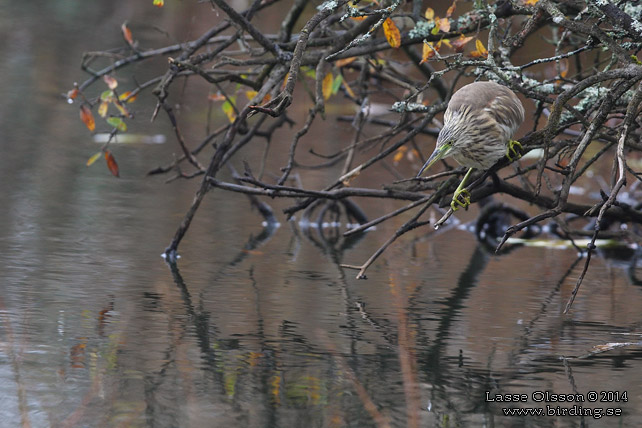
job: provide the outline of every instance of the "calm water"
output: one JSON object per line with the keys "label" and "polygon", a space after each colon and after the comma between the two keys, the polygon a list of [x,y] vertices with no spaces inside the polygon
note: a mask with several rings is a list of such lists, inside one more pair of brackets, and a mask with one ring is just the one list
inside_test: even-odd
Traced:
{"label": "calm water", "polygon": [[[166,145],[132,144],[112,147],[121,169],[121,179],[114,179],[100,162],[87,169],[85,162],[98,148],[78,118],[77,106],[69,106],[58,96],[84,77],[78,66],[82,51],[119,45],[119,25],[127,19],[142,40],[159,38],[142,20],[150,18],[180,38],[195,34],[185,23],[209,5],[178,1],[161,12],[143,2],[110,2],[103,7],[71,1],[3,3],[2,30],[0,161],[0,349],[0,423],[1,427],[261,427],[474,426],[520,427],[641,426],[642,418],[641,286],[627,259],[595,258],[570,315],[561,314],[582,266],[573,250],[518,248],[500,257],[488,252],[466,231],[451,229],[435,234],[429,227],[413,232],[393,246],[368,272],[369,280],[358,281],[338,264],[361,264],[401,224],[396,220],[355,240],[327,239],[331,232],[304,228],[279,216],[281,227],[268,231],[243,196],[212,192],[207,198],[180,249],[178,269],[169,269],[160,256],[192,199],[197,181],[164,183],[165,177],[145,177],[147,170],[168,163],[176,149],[164,118],[147,124],[153,105],[141,100],[131,132],[168,135]],[[502,407],[540,408],[554,412],[576,410],[616,408],[620,416],[503,416]],[[204,133],[200,111],[185,111],[180,119],[191,126],[184,132],[195,141]],[[486,400],[488,394],[526,394],[526,402],[511,406]],[[394,209],[396,203],[359,201],[372,218]],[[584,403],[535,402],[545,393],[577,395]],[[594,354],[595,346],[618,342],[634,344]],[[337,134],[319,133],[316,140],[335,139]],[[277,213],[286,203],[269,201]],[[587,402],[596,390],[598,402]],[[393,180],[383,172],[377,180]]]}

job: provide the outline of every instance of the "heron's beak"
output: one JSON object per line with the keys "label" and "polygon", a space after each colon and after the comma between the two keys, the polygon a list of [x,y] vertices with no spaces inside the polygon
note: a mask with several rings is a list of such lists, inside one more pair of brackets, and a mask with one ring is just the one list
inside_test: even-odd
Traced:
{"label": "heron's beak", "polygon": [[422,175],[423,171],[431,167],[435,163],[439,160],[447,157],[452,147],[452,144],[445,144],[436,148],[429,158],[422,167],[416,177],[417,179]]}

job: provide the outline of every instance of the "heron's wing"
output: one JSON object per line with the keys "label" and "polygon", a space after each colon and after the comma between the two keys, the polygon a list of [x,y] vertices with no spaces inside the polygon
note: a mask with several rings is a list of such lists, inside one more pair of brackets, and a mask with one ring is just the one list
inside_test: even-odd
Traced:
{"label": "heron's wing", "polygon": [[524,109],[521,102],[511,90],[494,82],[476,82],[463,87],[454,94],[448,105],[448,110],[455,111],[461,111],[468,108],[473,112],[485,112],[492,116],[495,121],[512,135],[519,127],[524,119]]}

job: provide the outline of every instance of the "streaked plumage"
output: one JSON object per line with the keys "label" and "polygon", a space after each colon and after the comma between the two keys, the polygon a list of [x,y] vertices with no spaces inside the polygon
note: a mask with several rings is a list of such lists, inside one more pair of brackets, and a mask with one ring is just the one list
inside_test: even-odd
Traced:
{"label": "streaked plumage", "polygon": [[[444,125],[439,134],[435,150],[419,172],[418,177],[435,162],[446,157],[451,156],[460,164],[469,168],[487,170],[508,152],[511,139],[524,120],[524,109],[521,102],[511,90],[494,82],[476,82],[467,85],[458,90],[450,100],[444,116]],[[454,203],[470,172],[466,176],[455,193]]]}

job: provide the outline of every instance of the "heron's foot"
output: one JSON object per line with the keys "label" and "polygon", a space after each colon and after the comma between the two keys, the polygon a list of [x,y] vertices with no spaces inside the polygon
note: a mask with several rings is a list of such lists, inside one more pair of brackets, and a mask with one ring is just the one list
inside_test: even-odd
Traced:
{"label": "heron's foot", "polygon": [[460,207],[466,209],[471,203],[470,198],[471,196],[469,191],[465,189],[460,189],[455,192],[452,200],[450,205],[453,211],[457,211]]}
{"label": "heron's foot", "polygon": [[[518,141],[514,140],[510,140],[508,143],[507,151],[506,152],[506,156],[511,162],[517,159],[521,158],[521,152],[523,148],[522,144]],[[519,147],[519,152],[516,148],[516,146]]]}

